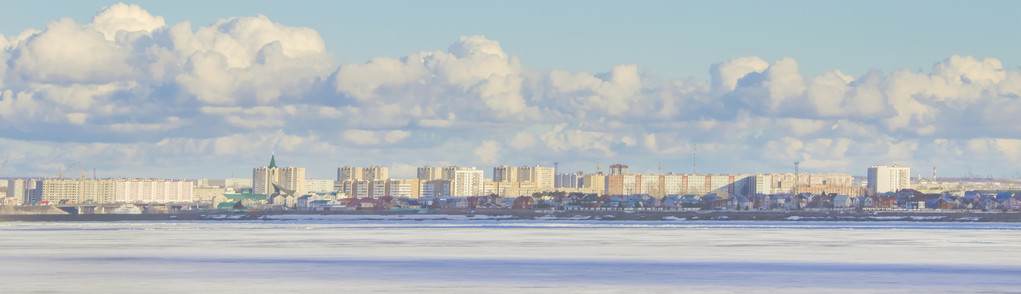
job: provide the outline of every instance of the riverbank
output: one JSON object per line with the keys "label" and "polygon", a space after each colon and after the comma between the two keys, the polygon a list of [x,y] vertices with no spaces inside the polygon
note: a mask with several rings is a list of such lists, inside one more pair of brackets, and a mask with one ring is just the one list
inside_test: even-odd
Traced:
{"label": "riverbank", "polygon": [[927,222],[1021,222],[1021,213],[979,212],[916,212],[894,211],[865,212],[843,211],[808,212],[800,211],[789,212],[779,211],[623,211],[619,210],[605,211],[599,210],[551,211],[493,210],[470,213],[465,211],[354,211],[332,212],[285,211],[275,212],[221,212],[199,211],[171,214],[122,214],[0,215],[0,221],[50,221],[65,222],[88,221],[225,221],[251,220],[274,221],[294,219],[286,216],[299,216],[303,219],[324,219],[337,218],[347,220],[385,221],[390,220],[441,220],[446,219],[469,220],[581,220],[604,221],[692,221],[709,220],[718,221],[727,220],[750,221],[904,221]]}

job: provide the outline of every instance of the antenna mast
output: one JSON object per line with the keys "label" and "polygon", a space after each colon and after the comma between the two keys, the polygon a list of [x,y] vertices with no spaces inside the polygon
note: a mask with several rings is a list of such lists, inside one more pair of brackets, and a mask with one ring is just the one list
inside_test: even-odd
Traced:
{"label": "antenna mast", "polygon": [[693,144],[693,174],[697,174],[697,144]]}
{"label": "antenna mast", "polygon": [[793,191],[794,193],[792,194],[796,194],[797,192],[797,188],[800,184],[799,166],[800,162],[801,161],[796,161],[794,162],[795,170],[795,175],[796,177]]}

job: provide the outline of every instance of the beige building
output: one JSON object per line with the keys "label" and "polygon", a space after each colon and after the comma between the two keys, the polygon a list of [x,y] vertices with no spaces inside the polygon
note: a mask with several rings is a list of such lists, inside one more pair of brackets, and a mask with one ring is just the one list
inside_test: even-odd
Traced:
{"label": "beige building", "polygon": [[538,188],[551,189],[555,187],[555,171],[553,167],[533,166],[523,166],[525,167],[520,167],[518,172],[520,181],[527,182],[534,182]]}
{"label": "beige building", "polygon": [[70,203],[110,203],[115,201],[115,181],[111,179],[102,179],[96,180],[95,179],[47,179],[43,181],[42,201],[51,204],[57,204],[61,202]]}
{"label": "beige building", "polygon": [[444,168],[436,167],[425,166],[417,168],[417,178],[420,180],[427,181],[444,179],[444,171],[443,173]]}
{"label": "beige building", "polygon": [[596,174],[587,174],[583,176],[581,188],[586,189],[592,190],[599,191],[598,193],[605,194],[606,184],[606,178],[607,176],[601,173]]}
{"label": "beige building", "polygon": [[551,189],[555,188],[555,171],[553,167],[533,166],[512,167],[504,166],[494,167],[493,182],[530,182],[539,188]]}
{"label": "beige building", "polygon": [[305,168],[287,167],[278,167],[275,162],[275,156],[272,156],[269,166],[261,167],[253,169],[253,194],[270,194],[274,192],[272,184],[276,184],[286,189],[295,191],[294,195],[303,195],[306,193],[305,174]]}
{"label": "beige building", "polygon": [[[441,168],[425,166],[418,168],[418,178],[420,181],[433,184],[423,185],[422,190],[423,197],[428,197],[432,196],[437,197],[452,196],[456,197],[469,196],[481,196],[484,192],[484,172],[473,167],[466,167],[450,166]],[[442,182],[431,182],[441,180],[449,181],[449,185],[445,186]]]}
{"label": "beige building", "polygon": [[518,172],[518,168],[514,167],[510,167],[505,165],[494,167],[492,179],[493,182],[519,182]]}
{"label": "beige building", "polygon": [[368,181],[381,180],[385,180],[389,178],[388,168],[379,166],[361,167],[346,166],[338,168],[338,172],[337,181],[354,180],[364,180]]}
{"label": "beige building", "polygon": [[305,191],[309,193],[326,193],[333,192],[337,191],[336,186],[336,181],[328,179],[306,179],[305,183],[306,187]]}
{"label": "beige building", "polygon": [[422,181],[418,179],[389,179],[386,184],[386,190],[385,194],[388,196],[402,198],[421,198],[421,187]]}
{"label": "beige building", "polygon": [[4,189],[6,193],[3,197],[9,199],[3,202],[10,202],[10,205],[22,205],[28,202],[28,193],[27,180],[23,179],[11,179],[7,181],[6,189]]}
{"label": "beige building", "polygon": [[212,201],[218,197],[223,196],[226,192],[226,188],[216,187],[199,187],[193,188],[192,195],[192,202],[203,202]]}

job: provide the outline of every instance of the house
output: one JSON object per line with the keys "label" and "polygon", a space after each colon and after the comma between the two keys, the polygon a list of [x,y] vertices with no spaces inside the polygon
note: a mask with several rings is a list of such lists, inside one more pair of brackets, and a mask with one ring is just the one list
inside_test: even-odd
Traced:
{"label": "house", "polygon": [[1000,208],[1006,211],[1012,211],[1021,210],[1021,195],[1015,192],[1003,192],[997,194],[996,199],[1000,203]]}
{"label": "house", "polygon": [[754,202],[752,201],[747,197],[742,195],[738,195],[733,198],[734,199],[735,207],[738,210],[751,210],[754,206]]}
{"label": "house", "polygon": [[831,203],[833,208],[847,208],[856,207],[854,199],[855,198],[848,195],[835,195]]}
{"label": "house", "polygon": [[660,206],[666,208],[680,208],[682,204],[682,196],[678,194],[669,194],[671,195],[666,195],[662,200]]}
{"label": "house", "polygon": [[599,195],[595,194],[586,194],[579,202],[580,206],[590,208],[598,207],[602,207],[604,202],[603,198],[599,197]]}
{"label": "house", "polygon": [[363,198],[351,198],[346,201],[346,207],[353,208],[357,210],[374,210],[378,205],[378,201],[375,199],[367,197]]}
{"label": "house", "polygon": [[535,201],[533,197],[527,196],[522,196],[515,198],[515,199],[513,203],[512,209],[532,209]]}
{"label": "house", "polygon": [[936,209],[947,210],[952,209],[956,209],[959,205],[958,201],[955,197],[947,196],[943,196],[933,200],[929,203],[929,207]]}
{"label": "house", "polygon": [[659,199],[647,194],[637,194],[625,197],[624,201],[626,202],[625,206],[630,207],[643,208],[652,207],[656,207],[660,205]]}
{"label": "house", "polygon": [[1001,203],[996,199],[995,195],[980,195],[977,204],[977,208],[982,209],[980,210],[987,211],[1001,208]]}
{"label": "house", "polygon": [[867,197],[863,206],[867,208],[884,210],[887,209],[892,209],[896,207],[897,203],[897,199],[894,195],[886,194],[882,194],[880,195],[875,195]]}
{"label": "house", "polygon": [[444,198],[437,198],[433,199],[433,205],[429,208],[444,209],[469,209],[467,197],[446,197]]}

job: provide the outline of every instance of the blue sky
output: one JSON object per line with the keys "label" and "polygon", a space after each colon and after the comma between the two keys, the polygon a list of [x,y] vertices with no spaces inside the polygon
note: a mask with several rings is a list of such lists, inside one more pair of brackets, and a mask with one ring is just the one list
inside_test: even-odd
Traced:
{"label": "blue sky", "polygon": [[[530,68],[598,72],[616,65],[633,63],[665,78],[704,77],[710,64],[734,57],[755,55],[767,60],[790,57],[800,60],[802,71],[810,76],[833,68],[858,77],[869,70],[928,69],[933,63],[954,54],[999,58],[1007,68],[1016,68],[1021,60],[1021,39],[1013,36],[1021,26],[1014,12],[1021,10],[1021,2],[1009,1],[643,1],[628,3],[617,1],[279,1],[135,1],[139,5],[172,24],[189,21],[194,28],[224,18],[262,14],[279,23],[316,29],[339,62],[363,62],[375,56],[400,57],[410,52],[446,48],[450,39],[462,35],[481,35],[500,41],[506,51],[515,53]],[[0,19],[0,32],[9,36],[30,28],[40,28],[53,19],[69,17],[86,24],[100,7],[112,5],[119,1],[15,1],[7,4],[11,13]]]}
{"label": "blue sky", "polygon": [[1,50],[0,109],[0,152],[10,163],[0,176],[45,176],[75,161],[107,172],[107,176],[178,177],[222,177],[247,173],[274,150],[286,165],[307,166],[312,177],[329,178],[337,165],[388,164],[397,176],[409,176],[414,165],[470,164],[489,170],[493,163],[549,165],[557,160],[565,170],[594,170],[595,164],[630,163],[637,172],[651,171],[661,162],[673,172],[690,172],[691,150],[699,143],[700,172],[786,172],[797,159],[806,171],[862,174],[869,164],[898,162],[928,173],[935,164],[945,175],[984,174],[1018,177],[1021,157],[1019,129],[1005,118],[1018,108],[1019,25],[1017,1],[867,1],[845,2],[811,1],[648,1],[637,3],[601,1],[362,1],[358,2],[314,1],[138,1],[136,9],[110,9],[105,29],[91,22],[111,1],[25,1],[6,3],[8,13],[0,17]]}

